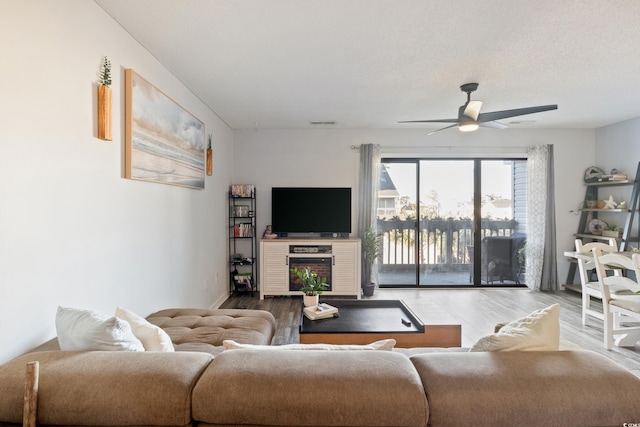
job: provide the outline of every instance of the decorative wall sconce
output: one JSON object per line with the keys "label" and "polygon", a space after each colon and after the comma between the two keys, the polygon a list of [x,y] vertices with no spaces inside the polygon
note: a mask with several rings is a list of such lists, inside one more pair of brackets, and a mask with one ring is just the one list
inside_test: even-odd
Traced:
{"label": "decorative wall sconce", "polygon": [[212,134],[208,134],[208,146],[206,152],[206,173],[209,177],[210,176],[212,175]]}
{"label": "decorative wall sconce", "polygon": [[97,90],[97,137],[104,140],[112,140],[112,92],[110,87],[111,81],[111,64],[107,57],[103,56],[100,68]]}

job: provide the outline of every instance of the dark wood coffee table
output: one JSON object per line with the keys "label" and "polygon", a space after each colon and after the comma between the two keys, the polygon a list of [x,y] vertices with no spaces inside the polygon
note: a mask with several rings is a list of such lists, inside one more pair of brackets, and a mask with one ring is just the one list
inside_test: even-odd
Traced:
{"label": "dark wood coffee table", "polygon": [[400,300],[330,300],[324,302],[339,308],[339,317],[311,321],[302,314],[300,324],[300,343],[357,344],[367,344],[377,340],[391,338],[396,339],[396,347],[408,348],[415,347],[461,347],[461,325],[426,325]]}

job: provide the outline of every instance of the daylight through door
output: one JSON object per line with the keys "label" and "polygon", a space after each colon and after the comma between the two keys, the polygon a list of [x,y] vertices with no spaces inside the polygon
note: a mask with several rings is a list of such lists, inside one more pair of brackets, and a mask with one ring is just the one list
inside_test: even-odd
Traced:
{"label": "daylight through door", "polygon": [[526,159],[382,159],[377,209],[377,226],[383,237],[383,257],[379,260],[378,279],[380,287],[502,286],[523,285],[524,276],[524,245],[526,241]]}

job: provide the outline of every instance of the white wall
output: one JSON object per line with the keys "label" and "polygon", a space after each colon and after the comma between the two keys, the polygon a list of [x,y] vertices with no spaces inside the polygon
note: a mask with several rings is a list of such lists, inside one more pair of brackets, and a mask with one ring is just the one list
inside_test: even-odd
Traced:
{"label": "white wall", "polygon": [[[542,144],[554,144],[555,164],[558,267],[560,283],[565,283],[569,263],[562,253],[572,248],[579,217],[574,212],[584,197],[583,171],[594,162],[594,132],[590,130],[524,130],[510,129],[504,130],[482,129],[470,134],[463,134],[454,129],[425,137],[425,130],[371,129],[352,130],[322,129],[318,130],[244,130],[235,132],[235,181],[257,184],[257,224],[260,231],[270,222],[271,212],[270,189],[275,186],[348,186],[354,189],[354,207],[357,206],[358,167],[359,153],[350,146],[371,143],[381,145],[386,156],[393,152],[401,156],[424,155],[445,156],[486,155],[492,153],[526,152],[526,146]],[[353,229],[355,235],[357,213],[353,212]],[[450,176],[442,179],[456,179]]]}
{"label": "white wall", "polygon": [[[59,0],[55,1],[17,0],[0,2],[1,27],[0,108],[0,342],[0,363],[55,336],[54,314],[58,305],[74,306],[112,313],[118,304],[144,315],[159,309],[178,306],[207,307],[227,297],[227,192],[231,174],[233,131],[93,2],[82,0]],[[205,191],[123,179],[124,68],[132,68],[205,123],[206,133],[213,133],[214,175],[206,178]],[[103,54],[113,63],[113,142],[96,139],[95,77]]]}

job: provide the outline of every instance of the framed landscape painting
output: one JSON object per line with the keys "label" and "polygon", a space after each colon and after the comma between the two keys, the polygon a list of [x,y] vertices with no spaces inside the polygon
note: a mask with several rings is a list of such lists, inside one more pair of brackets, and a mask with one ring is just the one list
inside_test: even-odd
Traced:
{"label": "framed landscape painting", "polygon": [[125,178],[182,186],[204,190],[205,172],[205,131],[203,123],[131,69],[125,69],[125,142],[126,146],[125,159]]}

